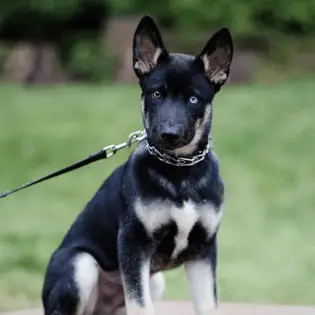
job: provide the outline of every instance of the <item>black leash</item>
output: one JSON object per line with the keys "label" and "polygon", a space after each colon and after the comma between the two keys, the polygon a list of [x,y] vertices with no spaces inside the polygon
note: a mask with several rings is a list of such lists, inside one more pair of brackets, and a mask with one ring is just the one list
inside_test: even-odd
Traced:
{"label": "black leash", "polygon": [[134,143],[142,140],[146,138],[144,131],[137,131],[130,134],[126,142],[116,145],[110,145],[104,148],[98,152],[94,154],[90,155],[86,158],[71,165],[33,181],[31,181],[17,188],[5,192],[0,194],[0,198],[3,198],[21,190],[47,180],[53,178],[80,168],[89,164],[100,160],[109,158],[115,154],[120,150],[124,148],[129,147]]}

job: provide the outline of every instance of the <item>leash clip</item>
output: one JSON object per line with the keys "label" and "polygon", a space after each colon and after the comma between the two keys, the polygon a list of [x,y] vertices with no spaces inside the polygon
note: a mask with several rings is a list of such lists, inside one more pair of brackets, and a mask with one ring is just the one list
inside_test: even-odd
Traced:
{"label": "leash clip", "polygon": [[142,131],[138,131],[131,133],[128,137],[127,142],[126,142],[128,147],[130,147],[133,143],[141,141],[145,139],[146,138],[146,134],[144,130]]}

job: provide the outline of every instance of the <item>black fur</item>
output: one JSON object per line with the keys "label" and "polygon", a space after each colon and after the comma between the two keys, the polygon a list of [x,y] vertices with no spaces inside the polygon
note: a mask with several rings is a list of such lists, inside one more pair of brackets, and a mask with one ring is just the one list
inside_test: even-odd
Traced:
{"label": "black fur", "polygon": [[[146,259],[151,261],[151,273],[179,266],[186,261],[202,258],[209,262],[215,276],[217,253],[216,237],[217,230],[209,240],[201,222],[196,222],[189,235],[188,246],[174,259],[170,258],[174,248],[177,231],[176,222],[172,221],[155,230],[152,236],[146,229],[135,213],[136,200],[140,198],[143,204],[163,200],[180,208],[188,199],[198,207],[209,203],[215,207],[208,211],[218,211],[223,201],[224,192],[223,183],[220,176],[218,160],[211,150],[202,162],[190,167],[178,167],[164,163],[148,152],[144,141],[142,141],[125,164],[117,168],[103,184],[73,224],[61,244],[52,256],[47,270],[43,292],[43,302],[46,315],[58,314],[63,315],[76,314],[79,296],[77,284],[74,279],[74,259],[78,253],[89,253],[97,262],[101,269],[107,272],[119,271],[124,277],[127,292],[131,293],[131,298],[144,307],[144,301],[140,267]],[[230,51],[234,52],[230,36],[226,29],[216,34],[214,40],[210,40],[200,55],[196,57],[178,54],[169,54],[163,44],[161,36],[152,19],[146,16],[142,19],[135,33],[133,61],[142,91],[143,105],[143,119],[149,143],[171,155],[190,157],[207,147],[212,121],[212,107],[210,116],[205,118],[206,108],[211,106],[215,94],[224,82],[213,83],[208,75],[217,69],[206,72],[202,56],[215,53],[217,45],[229,46]],[[201,135],[196,144],[189,152],[183,153],[177,150],[184,146],[189,146],[196,133],[197,121],[202,127]],[[148,54],[142,46],[142,38],[151,41]],[[159,57],[155,62],[153,49],[161,49]],[[142,68],[136,67],[141,57],[146,59]],[[225,70],[228,76],[229,64]],[[214,291],[216,297],[216,288],[214,283]]]}

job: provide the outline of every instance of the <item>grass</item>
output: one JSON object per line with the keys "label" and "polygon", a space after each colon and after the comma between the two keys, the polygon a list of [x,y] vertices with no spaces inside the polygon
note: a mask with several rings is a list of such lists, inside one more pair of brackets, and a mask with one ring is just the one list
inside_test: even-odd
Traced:
{"label": "grass", "polygon": [[[219,239],[219,291],[221,300],[282,303],[315,304],[315,234],[314,230],[315,214],[315,174],[314,81],[304,81],[272,85],[256,85],[244,87],[226,87],[215,100],[214,136],[215,148],[221,159],[221,167],[226,186],[226,196],[225,215]],[[128,133],[141,128],[139,93],[138,88],[116,86],[24,87],[0,86],[0,191],[15,187],[30,179],[40,176],[76,161],[106,145],[123,141]],[[78,213],[110,172],[127,158],[130,151],[126,150],[107,160],[18,193],[0,201],[0,310],[35,306],[40,304],[40,294],[44,273],[49,257]],[[188,299],[189,293],[183,271],[181,269],[167,273],[168,287],[166,298]]]}

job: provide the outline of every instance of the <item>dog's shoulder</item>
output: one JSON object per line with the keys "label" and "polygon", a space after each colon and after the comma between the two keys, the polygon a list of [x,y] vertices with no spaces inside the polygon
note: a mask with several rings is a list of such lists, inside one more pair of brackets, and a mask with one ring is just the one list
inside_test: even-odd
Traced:
{"label": "dog's shoulder", "polygon": [[68,233],[69,242],[73,239],[83,238],[86,234],[93,235],[93,233],[97,233],[101,230],[109,230],[117,228],[119,223],[119,218],[124,208],[124,203],[120,189],[124,184],[124,175],[125,177],[128,161],[127,161],[115,169],[106,179],[90,199],[78,215],[71,227]]}
{"label": "dog's shoulder", "polygon": [[86,229],[88,225],[100,228],[111,228],[108,226],[102,226],[105,224],[111,224],[111,226],[117,226],[122,212],[128,208],[127,206],[130,202],[130,198],[133,194],[135,187],[133,173],[131,169],[134,167],[134,158],[135,152],[133,152],[126,161],[115,169],[103,182],[79,214],[72,227],[79,235],[82,231],[82,229]]}

